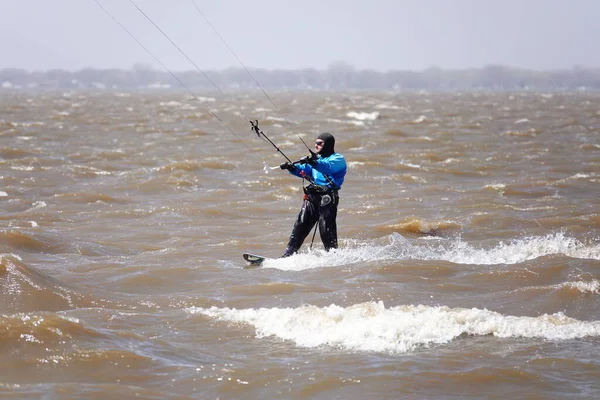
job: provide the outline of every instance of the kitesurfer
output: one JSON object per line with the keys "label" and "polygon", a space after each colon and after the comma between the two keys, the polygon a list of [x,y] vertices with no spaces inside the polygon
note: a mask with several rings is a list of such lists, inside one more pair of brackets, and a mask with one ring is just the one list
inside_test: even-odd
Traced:
{"label": "kitesurfer", "polygon": [[324,246],[327,251],[338,247],[337,236],[337,226],[336,221],[339,198],[338,192],[341,188],[347,171],[346,161],[343,155],[335,152],[335,137],[329,133],[321,133],[315,141],[315,151],[310,155],[295,163],[287,162],[280,165],[281,170],[287,170],[294,175],[308,180],[310,184],[304,188],[304,201],[295,223],[286,248],[282,257],[288,257],[297,252],[315,224],[318,222],[320,236]]}

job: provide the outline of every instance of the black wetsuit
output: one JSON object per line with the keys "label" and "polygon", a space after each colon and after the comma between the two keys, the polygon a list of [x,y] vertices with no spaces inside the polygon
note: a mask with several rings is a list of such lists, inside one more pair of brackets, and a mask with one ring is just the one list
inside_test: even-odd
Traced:
{"label": "black wetsuit", "polygon": [[317,221],[321,239],[326,250],[334,249],[338,247],[337,236],[337,225],[336,220],[339,201],[338,191],[325,186],[320,186],[312,184],[304,188],[305,195],[302,206],[295,223],[287,245],[283,257],[287,257],[297,252],[312,229]]}

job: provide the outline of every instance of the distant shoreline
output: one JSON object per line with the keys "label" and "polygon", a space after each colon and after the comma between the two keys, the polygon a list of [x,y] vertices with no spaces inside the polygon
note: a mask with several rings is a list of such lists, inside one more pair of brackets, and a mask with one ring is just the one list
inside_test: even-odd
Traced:
{"label": "distant shoreline", "polygon": [[239,90],[256,89],[256,80],[264,89],[307,90],[428,90],[436,91],[463,90],[550,90],[567,91],[600,90],[600,68],[576,67],[568,69],[542,71],[493,65],[477,68],[454,70],[434,67],[418,71],[401,70],[382,72],[371,70],[358,70],[345,63],[335,63],[327,69],[320,70],[312,68],[289,70],[277,70],[233,68],[207,71],[172,71],[176,78],[166,71],[139,66],[129,69],[102,69],[86,68],[78,70],[60,70],[32,71],[16,68],[0,69],[0,90],[25,89],[74,89],[121,90],[133,89],[166,90],[190,89],[203,90]]}

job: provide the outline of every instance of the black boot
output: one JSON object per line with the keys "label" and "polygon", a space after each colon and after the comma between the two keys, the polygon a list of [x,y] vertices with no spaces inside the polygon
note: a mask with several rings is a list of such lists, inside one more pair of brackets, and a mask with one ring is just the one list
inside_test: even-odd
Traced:
{"label": "black boot", "polygon": [[296,253],[296,252],[287,248],[283,255],[278,258],[286,258],[291,256]]}

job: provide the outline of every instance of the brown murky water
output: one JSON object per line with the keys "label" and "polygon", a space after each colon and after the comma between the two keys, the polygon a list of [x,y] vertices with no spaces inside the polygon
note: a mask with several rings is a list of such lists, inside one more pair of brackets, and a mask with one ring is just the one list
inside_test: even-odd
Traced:
{"label": "brown murky water", "polygon": [[[210,95],[195,99],[184,93],[0,92],[0,284],[0,396],[4,398],[203,398],[312,398],[316,399],[411,398],[598,398],[600,394],[600,93],[271,93],[277,109],[258,94]],[[241,253],[248,251],[274,257],[281,255],[302,200],[302,181],[275,167],[285,159],[250,131],[249,119],[258,119],[265,133],[293,160],[307,153],[298,136],[310,143],[319,132],[331,131],[350,165],[337,214],[341,248],[326,254],[317,238],[293,258],[269,260],[259,269],[246,269]]]}

